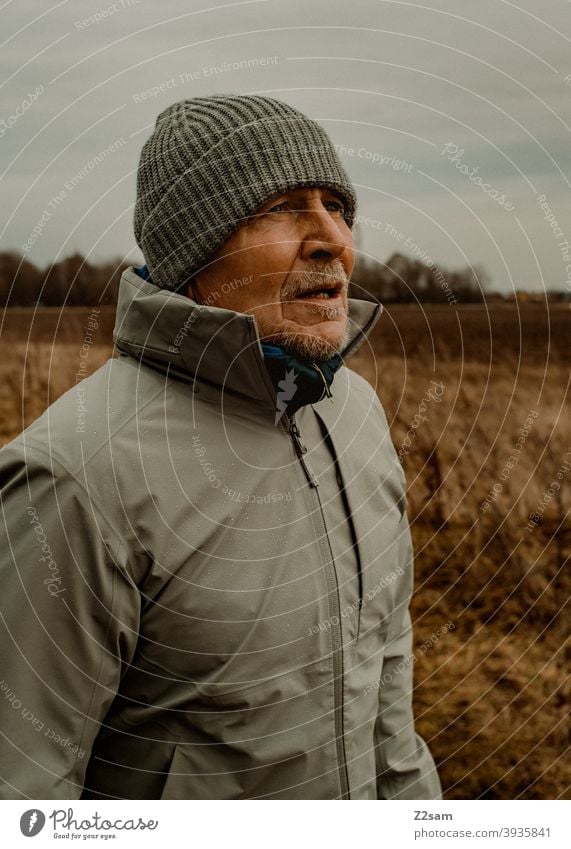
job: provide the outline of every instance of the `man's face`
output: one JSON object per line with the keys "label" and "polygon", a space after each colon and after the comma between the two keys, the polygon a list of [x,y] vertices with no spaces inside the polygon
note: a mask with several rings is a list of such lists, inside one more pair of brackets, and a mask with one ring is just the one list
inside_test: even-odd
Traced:
{"label": "man's face", "polygon": [[347,296],[349,279],[354,266],[354,251],[351,231],[343,216],[344,203],[341,197],[329,189],[311,187],[295,189],[274,197],[232,233],[207,268],[197,274],[189,285],[187,295],[201,303],[254,315],[262,341],[277,343],[307,359],[327,359],[344,347],[347,339],[348,311]]}

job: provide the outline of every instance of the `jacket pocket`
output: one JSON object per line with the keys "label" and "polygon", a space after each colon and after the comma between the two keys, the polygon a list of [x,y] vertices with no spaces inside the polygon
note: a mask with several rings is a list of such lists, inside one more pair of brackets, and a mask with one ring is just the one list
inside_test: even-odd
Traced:
{"label": "jacket pocket", "polygon": [[176,745],[174,753],[162,791],[161,800],[187,799],[204,800],[222,800],[246,798],[240,782],[240,774],[233,769],[232,760],[229,752],[224,753],[214,744],[202,744],[187,743]]}
{"label": "jacket pocket", "polygon": [[161,798],[168,799],[334,798],[338,795],[333,700],[333,688],[331,662],[327,658],[289,673],[232,689],[201,685],[201,699],[194,702],[184,730],[184,738],[178,741]]}
{"label": "jacket pocket", "polygon": [[378,521],[379,531],[374,548],[370,538],[365,538],[362,546],[363,594],[359,633],[359,640],[366,638],[370,634],[385,635],[393,615],[398,614],[399,601],[405,591],[408,577],[406,573],[407,565],[402,556],[402,546],[401,513],[396,505],[380,513],[381,517]]}

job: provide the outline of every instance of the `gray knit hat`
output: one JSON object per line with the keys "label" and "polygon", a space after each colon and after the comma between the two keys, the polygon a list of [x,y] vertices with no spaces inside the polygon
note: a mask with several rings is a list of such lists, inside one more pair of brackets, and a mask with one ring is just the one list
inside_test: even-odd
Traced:
{"label": "gray knit hat", "polygon": [[346,200],[346,221],[352,227],[356,206],[355,192],[330,140],[322,127],[289,105],[269,97],[233,95],[215,95],[176,102],[158,114],[154,131],[143,146],[137,176],[137,194],[134,213],[135,238],[142,252],[154,283],[163,288],[176,289],[190,279],[210,258],[237,227],[273,196],[300,186],[326,187],[336,191]]}

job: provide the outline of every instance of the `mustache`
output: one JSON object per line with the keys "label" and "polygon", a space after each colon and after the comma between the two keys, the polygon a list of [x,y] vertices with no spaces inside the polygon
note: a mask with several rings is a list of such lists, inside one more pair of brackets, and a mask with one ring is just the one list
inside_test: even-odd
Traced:
{"label": "mustache", "polygon": [[321,286],[342,284],[345,292],[350,282],[343,266],[340,262],[332,262],[327,264],[317,264],[309,265],[304,271],[288,277],[281,289],[281,298],[282,302],[290,301],[303,294]]}

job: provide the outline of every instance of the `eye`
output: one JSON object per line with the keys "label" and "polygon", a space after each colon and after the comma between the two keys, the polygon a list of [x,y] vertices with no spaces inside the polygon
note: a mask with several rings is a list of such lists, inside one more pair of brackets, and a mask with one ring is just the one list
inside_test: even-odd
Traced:
{"label": "eye", "polygon": [[[284,213],[295,211],[303,212],[303,208],[292,207],[291,203],[285,199],[274,204],[266,210],[266,214],[278,215]],[[345,205],[340,199],[334,198],[331,198],[323,200],[323,204],[326,209],[331,212],[341,216],[345,216]]]}
{"label": "eye", "polygon": [[334,212],[344,215],[345,213],[345,207],[343,203],[339,200],[335,199],[330,199],[323,202],[325,207]]}
{"label": "eye", "polygon": [[287,210],[288,206],[287,202],[283,201],[273,205],[273,206],[268,209],[268,213],[278,213],[283,212]]}

